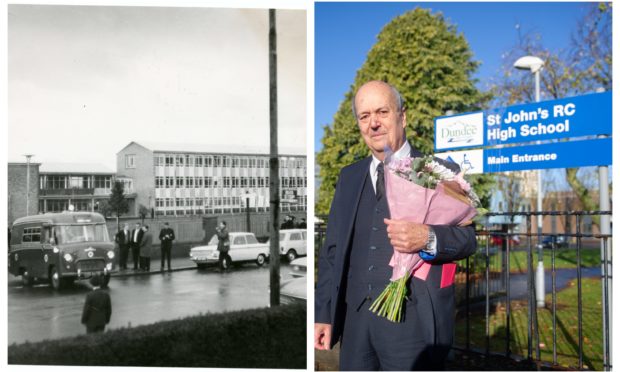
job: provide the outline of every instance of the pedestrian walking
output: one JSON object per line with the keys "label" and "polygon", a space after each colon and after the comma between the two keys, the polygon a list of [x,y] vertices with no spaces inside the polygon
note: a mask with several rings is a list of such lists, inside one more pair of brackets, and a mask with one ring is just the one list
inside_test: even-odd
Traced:
{"label": "pedestrian walking", "polygon": [[175,239],[175,234],[173,229],[169,227],[169,222],[164,222],[164,228],[160,230],[159,239],[161,242],[161,271],[164,271],[164,263],[167,261],[168,271],[171,271],[171,257],[172,243]]}
{"label": "pedestrian walking", "polygon": [[145,224],[142,228],[143,234],[140,245],[140,269],[146,271],[150,271],[151,251],[152,247],[152,235],[149,230],[149,226]]}
{"label": "pedestrian walking", "polygon": [[131,235],[128,224],[124,222],[123,229],[118,232],[115,237],[115,241],[119,247],[119,269],[123,270],[127,269],[127,261],[130,247]]}
{"label": "pedestrian walking", "polygon": [[134,270],[136,270],[139,268],[140,246],[141,240],[144,233],[141,228],[140,223],[136,223],[131,235],[131,240],[130,247],[131,247]]}
{"label": "pedestrian walking", "polygon": [[218,243],[217,250],[219,251],[219,255],[218,262],[221,270],[227,271],[231,262],[231,259],[228,253],[230,248],[230,244],[229,235],[227,228],[227,224],[225,221],[221,221],[218,227],[216,227],[216,233],[218,237]]}
{"label": "pedestrian walking", "polygon": [[83,310],[81,322],[86,326],[87,333],[92,333],[103,332],[111,317],[112,309],[110,296],[107,291],[101,290],[102,279],[100,275],[94,275],[91,279],[91,285],[93,286],[93,290],[87,294]]}

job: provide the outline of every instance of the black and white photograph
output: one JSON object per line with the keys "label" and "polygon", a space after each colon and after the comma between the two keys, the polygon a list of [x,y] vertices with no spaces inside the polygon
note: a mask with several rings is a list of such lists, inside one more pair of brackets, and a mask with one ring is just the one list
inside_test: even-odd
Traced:
{"label": "black and white photograph", "polygon": [[307,12],[303,7],[285,9],[218,7],[193,2],[192,6],[17,4],[5,4],[8,48],[7,249],[6,335],[9,366],[34,365],[306,369],[306,339],[308,182],[307,145]]}

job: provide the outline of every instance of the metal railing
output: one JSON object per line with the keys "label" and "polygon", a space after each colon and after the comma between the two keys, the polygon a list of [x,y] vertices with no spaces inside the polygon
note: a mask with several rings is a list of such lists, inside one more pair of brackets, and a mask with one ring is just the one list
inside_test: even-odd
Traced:
{"label": "metal railing", "polygon": [[[612,235],[585,233],[582,227],[585,217],[612,215],[606,211],[566,211],[562,212],[537,212],[489,213],[480,220],[477,227],[478,251],[473,255],[459,262],[456,277],[457,328],[454,348],[462,352],[531,360],[536,367],[543,365],[555,368],[612,370],[610,333],[612,266],[611,251]],[[540,215],[570,220],[571,231],[559,233],[538,233],[533,231],[532,218]],[[535,276],[534,257],[536,250],[540,263],[544,260],[549,267],[539,274],[550,279],[551,287],[545,290],[544,307],[537,308],[536,283],[543,281]],[[525,217],[525,231],[515,231],[514,226],[484,224],[491,216]],[[315,259],[323,243],[326,231],[326,217],[320,216],[322,222],[315,224]],[[592,292],[598,287],[597,281],[588,280],[588,292],[584,293],[584,269],[589,277],[600,278],[601,295]],[[594,304],[588,302],[588,328],[584,329],[584,294],[590,299],[601,299]],[[551,350],[543,340],[551,339]],[[583,343],[588,342],[587,353]],[[574,298],[574,286],[577,292]],[[571,302],[576,297],[576,304]]]}

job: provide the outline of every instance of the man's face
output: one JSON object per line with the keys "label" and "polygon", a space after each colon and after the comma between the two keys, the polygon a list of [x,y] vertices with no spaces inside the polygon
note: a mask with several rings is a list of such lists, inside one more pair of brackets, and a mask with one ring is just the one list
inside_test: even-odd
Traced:
{"label": "man's face", "polygon": [[140,229],[140,224],[136,224],[135,227],[135,229]]}
{"label": "man's face", "polygon": [[128,230],[129,226],[126,224],[124,224],[124,230]]}
{"label": "man's face", "polygon": [[365,142],[375,157],[380,160],[384,160],[384,150],[387,145],[392,151],[397,151],[404,143],[404,129],[406,125],[406,116],[404,111],[399,111],[397,100],[392,90],[387,84],[379,82],[370,82],[363,85],[358,91],[355,98],[355,106],[358,125],[361,134]]}

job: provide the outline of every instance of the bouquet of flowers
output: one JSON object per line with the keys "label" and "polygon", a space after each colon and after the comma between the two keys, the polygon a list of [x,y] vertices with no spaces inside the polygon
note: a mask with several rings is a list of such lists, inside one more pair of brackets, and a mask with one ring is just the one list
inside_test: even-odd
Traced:
{"label": "bouquet of flowers", "polygon": [[[433,156],[428,156],[417,158],[406,157],[396,160],[388,156],[385,161],[385,185],[387,201],[392,219],[402,220],[431,225],[455,225],[464,226],[470,224],[476,215],[485,211],[481,208],[477,209],[480,205],[480,201],[468,182],[464,180],[462,173],[457,174],[435,160]],[[394,322],[399,322],[402,317],[402,307],[406,294],[406,283],[411,275],[425,279],[426,274],[416,275],[415,274],[424,264],[418,253],[402,253],[395,250],[389,264],[393,267],[393,273],[389,284],[370,307],[371,311]]]}

